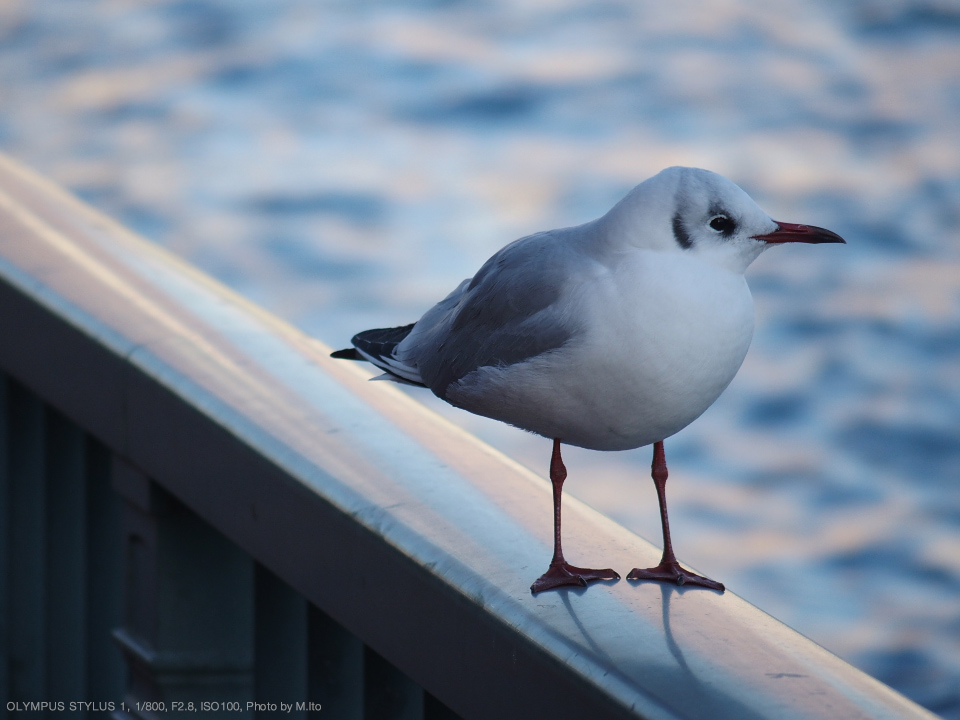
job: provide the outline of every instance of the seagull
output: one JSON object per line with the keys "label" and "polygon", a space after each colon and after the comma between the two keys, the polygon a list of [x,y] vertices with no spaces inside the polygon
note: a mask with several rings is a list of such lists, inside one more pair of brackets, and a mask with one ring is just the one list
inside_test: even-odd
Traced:
{"label": "seagull", "polygon": [[402,327],[366,330],[352,337],[352,348],[332,353],[335,358],[369,361],[385,373],[378,378],[426,387],[453,406],[516,426],[554,441],[549,473],[553,489],[554,553],[547,571],[531,585],[531,592],[621,578],[613,569],[580,568],[565,562],[561,541],[561,492],[567,473],[561,457],[561,444],[603,451],[629,450],[653,444],[652,474],[658,497],[664,545],[662,559],[657,567],[632,570],[626,578],[700,586],[723,592],[725,585],[682,568],[675,557],[670,534],[665,489],[668,474],[663,441],[693,422],[720,396],[739,370],[752,339],[754,321],[753,301],[743,272],[766,248],[787,243],[845,243],[840,236],[824,228],[773,221],[738,185],[715,173],[698,168],[670,167],[638,185],[602,217],[582,225],[532,234],[508,244],[416,322]]}

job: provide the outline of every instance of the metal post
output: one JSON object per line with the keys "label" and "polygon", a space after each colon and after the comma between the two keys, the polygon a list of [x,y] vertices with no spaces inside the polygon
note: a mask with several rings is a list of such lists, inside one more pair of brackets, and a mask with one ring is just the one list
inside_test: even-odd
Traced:
{"label": "metal post", "polygon": [[9,424],[8,417],[8,382],[5,374],[0,372],[0,707],[5,707],[10,699],[9,686],[9,659],[11,614],[9,591],[11,584],[10,561],[10,543],[9,532],[11,516],[9,505],[10,489],[8,475],[10,461],[8,443]]}
{"label": "metal post", "polygon": [[363,720],[363,673],[364,647],[360,640],[316,607],[310,604],[308,614],[309,660],[308,701],[313,711],[311,717],[334,717],[344,720]]}
{"label": "metal post", "polygon": [[424,712],[423,716],[424,720],[461,720],[460,716],[454,712],[431,694],[424,690]]}
{"label": "metal post", "polygon": [[68,717],[83,717],[85,712],[68,707],[71,701],[88,700],[86,690],[86,515],[85,438],[82,430],[51,408],[47,408],[45,420],[45,455],[47,494],[46,508],[47,512],[46,535],[47,550],[46,663],[48,700],[64,702],[67,706],[62,712]]}
{"label": "metal post", "polygon": [[87,438],[86,449],[87,499],[87,688],[85,699],[97,704],[96,709],[103,709],[106,704],[120,699],[126,686],[126,668],[119,648],[112,638],[112,631],[122,623],[123,593],[123,553],[120,520],[120,498],[111,486],[111,454],[107,448],[91,438]]}
{"label": "metal post", "polygon": [[194,710],[207,719],[253,717],[247,704],[253,700],[253,563],[247,555],[138,470],[116,457],[114,463],[114,486],[124,499],[126,602],[124,626],[115,633],[130,670],[130,685],[118,717],[152,718],[160,711]]}
{"label": "metal post", "polygon": [[[255,648],[256,679],[255,683],[256,715],[257,720],[282,717],[291,720],[303,720],[308,715],[302,705],[307,699],[307,601],[266,568],[258,564],[255,573],[255,611],[256,615]],[[292,704],[292,709],[284,709]]]}
{"label": "metal post", "polygon": [[48,699],[46,676],[46,656],[47,643],[45,570],[46,566],[46,509],[44,459],[44,413],[41,401],[15,381],[8,385],[9,431],[9,566],[10,570],[9,603],[10,618],[16,619],[9,625],[9,695],[12,700],[43,701]]}
{"label": "metal post", "polygon": [[364,671],[365,691],[365,707],[364,716],[365,720],[422,720],[424,716],[424,691],[399,670],[370,648],[368,646],[365,650],[365,667]]}

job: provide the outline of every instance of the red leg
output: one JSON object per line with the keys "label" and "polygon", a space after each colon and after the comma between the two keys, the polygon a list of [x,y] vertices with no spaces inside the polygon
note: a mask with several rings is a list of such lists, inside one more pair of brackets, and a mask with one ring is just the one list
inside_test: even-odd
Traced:
{"label": "red leg", "polygon": [[663,441],[654,443],[654,452],[652,468],[652,476],[656,486],[658,496],[664,541],[663,555],[660,564],[653,568],[645,569],[635,568],[627,576],[627,580],[651,580],[674,583],[678,585],[696,585],[724,592],[725,588],[723,584],[683,569],[677,561],[672,547],[665,494],[665,486],[668,474],[663,445]]}
{"label": "red leg", "polygon": [[560,440],[555,438],[550,469],[550,477],[553,487],[554,529],[554,554],[548,570],[531,587],[531,592],[535,594],[541,591],[563,586],[586,586],[589,581],[605,579],[619,579],[620,575],[611,569],[591,569],[576,567],[567,563],[563,556],[561,544],[561,501],[562,487],[568,473],[561,459]]}

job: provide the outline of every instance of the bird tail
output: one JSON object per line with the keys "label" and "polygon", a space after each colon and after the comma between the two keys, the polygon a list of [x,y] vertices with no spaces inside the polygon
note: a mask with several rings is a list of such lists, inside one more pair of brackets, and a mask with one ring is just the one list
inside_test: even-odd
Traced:
{"label": "bird tail", "polygon": [[356,348],[352,347],[345,349],[335,351],[330,354],[330,357],[337,359],[345,359],[361,361],[365,361],[365,358],[357,352]]}
{"label": "bird tail", "polygon": [[402,383],[425,386],[420,377],[418,370],[403,363],[395,355],[396,348],[410,333],[416,323],[400,327],[366,330],[355,335],[351,341],[354,347],[332,352],[331,357],[339,359],[366,360],[387,373],[387,379]]}

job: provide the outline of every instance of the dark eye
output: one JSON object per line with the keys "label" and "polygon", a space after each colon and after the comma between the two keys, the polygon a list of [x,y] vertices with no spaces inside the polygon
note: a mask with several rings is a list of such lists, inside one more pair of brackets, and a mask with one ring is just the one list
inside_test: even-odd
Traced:
{"label": "dark eye", "polygon": [[735,222],[726,216],[722,215],[718,215],[711,219],[710,224],[709,222],[710,227],[716,231],[726,234],[732,233],[735,228]]}

